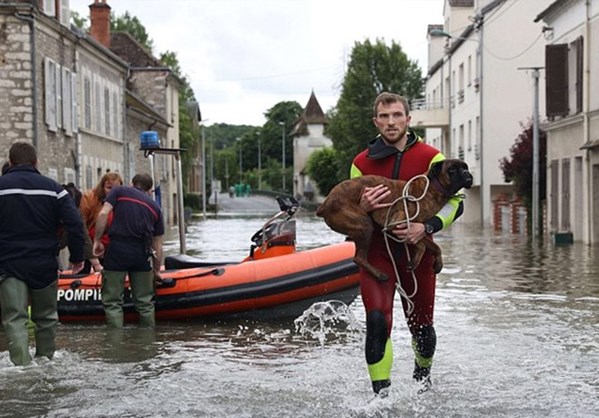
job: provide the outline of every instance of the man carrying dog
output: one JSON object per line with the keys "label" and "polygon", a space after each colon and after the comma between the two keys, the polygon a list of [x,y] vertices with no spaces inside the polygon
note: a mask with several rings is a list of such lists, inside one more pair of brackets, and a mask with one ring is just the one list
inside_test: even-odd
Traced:
{"label": "man carrying dog", "polygon": [[25,141],[12,144],[9,150],[9,168],[0,178],[0,304],[2,308],[2,321],[8,342],[10,360],[16,365],[28,365],[32,360],[29,351],[28,304],[31,303],[31,319],[35,326],[34,330],[36,350],[35,357],[53,358],[55,350],[55,339],[58,322],[57,306],[58,254],[59,245],[58,232],[63,225],[69,236],[68,244],[73,273],[78,273],[83,267],[84,225],[73,200],[62,186],[50,178],[42,176],[37,169],[37,153],[35,147]]}
{"label": "man carrying dog", "polygon": [[[393,304],[396,285],[401,286],[404,295],[411,296],[408,302],[403,296],[401,301],[411,335],[415,359],[413,378],[422,385],[421,390],[427,390],[431,387],[430,371],[436,346],[436,336],[433,324],[433,314],[436,276],[433,269],[434,257],[427,251],[418,267],[412,272],[408,267],[408,256],[403,245],[390,239],[392,256],[397,266],[398,278],[381,230],[375,232],[368,255],[368,261],[385,273],[391,279],[380,281],[363,269],[360,269],[360,286],[362,298],[366,311],[366,360],[374,392],[383,396],[388,392],[393,356],[390,334],[393,323]],[[383,92],[375,99],[373,122],[380,134],[368,144],[367,148],[354,158],[350,174],[352,178],[364,175],[378,175],[407,181],[416,176],[427,173],[432,164],[445,158],[439,150],[426,144],[409,129],[410,118],[408,101],[403,97],[392,93]],[[414,244],[426,236],[431,235],[449,225],[460,216],[463,210],[462,200],[454,196],[437,215],[421,223],[400,224],[394,228],[393,233],[398,241]],[[391,194],[385,185],[365,188],[359,204],[366,212],[390,206],[381,202]]]}

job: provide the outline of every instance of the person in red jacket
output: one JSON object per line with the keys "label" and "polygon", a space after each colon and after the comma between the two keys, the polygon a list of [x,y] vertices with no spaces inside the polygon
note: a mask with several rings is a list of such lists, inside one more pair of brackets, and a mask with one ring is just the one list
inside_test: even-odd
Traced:
{"label": "person in red jacket", "polygon": [[[392,232],[398,242],[389,239],[391,250],[387,250],[382,231],[375,231],[367,259],[394,280],[380,281],[360,268],[360,289],[366,312],[366,359],[374,393],[382,396],[386,394],[391,383],[390,378],[393,356],[392,346],[390,337],[393,323],[393,305],[395,290],[399,290],[403,309],[412,338],[412,345],[415,357],[414,379],[422,384],[421,390],[427,390],[431,387],[430,370],[436,346],[436,336],[433,324],[433,314],[436,278],[433,267],[434,257],[427,251],[419,265],[413,273],[407,268],[408,258],[405,247],[401,242],[415,244],[427,235],[431,236],[436,232],[451,224],[463,212],[463,203],[459,197],[453,197],[438,214],[422,223],[413,222],[396,226]],[[410,118],[408,101],[398,94],[383,92],[375,99],[373,121],[380,133],[366,148],[354,158],[350,173],[352,178],[364,175],[379,175],[394,179],[409,180],[415,176],[427,173],[431,164],[445,158],[439,150],[425,143],[409,129]],[[385,207],[381,202],[391,193],[386,186],[381,185],[365,189],[359,204],[367,211]],[[397,274],[393,261],[397,266]]]}

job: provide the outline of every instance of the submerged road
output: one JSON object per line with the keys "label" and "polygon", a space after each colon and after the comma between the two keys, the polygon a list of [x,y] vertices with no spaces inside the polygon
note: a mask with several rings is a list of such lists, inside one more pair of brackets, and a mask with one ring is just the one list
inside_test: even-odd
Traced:
{"label": "submerged road", "polygon": [[257,195],[253,195],[246,197],[235,197],[231,198],[228,193],[219,193],[215,200],[214,193],[210,198],[208,203],[212,205],[216,203],[219,212],[224,213],[270,213],[274,214],[279,211],[279,207],[274,197],[270,196]]}

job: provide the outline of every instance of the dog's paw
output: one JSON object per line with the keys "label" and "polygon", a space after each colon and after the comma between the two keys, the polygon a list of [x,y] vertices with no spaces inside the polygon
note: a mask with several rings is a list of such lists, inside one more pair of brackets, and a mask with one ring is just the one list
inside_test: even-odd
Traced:
{"label": "dog's paw", "polygon": [[438,261],[433,264],[433,269],[435,273],[435,274],[439,274],[442,270],[443,266],[443,263],[439,261]]}

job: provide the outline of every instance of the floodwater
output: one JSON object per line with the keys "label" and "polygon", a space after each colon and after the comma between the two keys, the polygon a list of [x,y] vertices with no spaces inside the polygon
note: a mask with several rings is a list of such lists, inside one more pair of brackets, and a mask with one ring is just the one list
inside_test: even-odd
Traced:
{"label": "floodwater", "polygon": [[[29,367],[13,367],[9,361],[4,334],[0,331],[0,417],[421,417],[599,417],[599,248],[578,244],[563,246],[531,244],[526,237],[499,235],[460,223],[437,235],[444,252],[445,267],[438,277],[436,308],[437,351],[433,368],[433,389],[420,395],[410,376],[413,363],[409,334],[398,309],[392,336],[395,354],[390,395],[384,399],[373,398],[364,359],[364,315],[360,297],[348,307],[334,303],[315,306],[294,322],[160,323],[154,333],[128,326],[120,333],[109,332],[101,325],[61,325],[55,360],[37,361]],[[194,221],[188,228],[187,247],[190,253],[207,260],[238,260],[248,254],[249,238],[269,216],[244,216]],[[298,246],[302,249],[344,240],[341,236],[329,231],[319,219],[302,215],[297,218]],[[167,243],[167,251],[177,253],[179,242],[175,239]]]}

